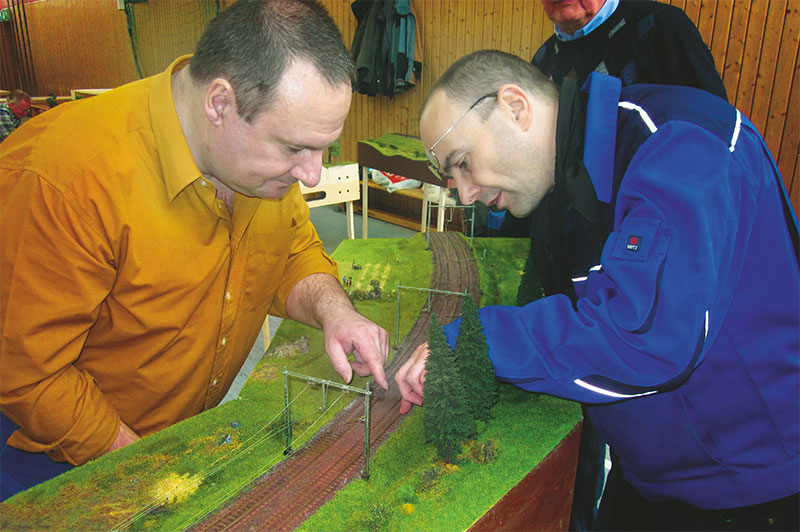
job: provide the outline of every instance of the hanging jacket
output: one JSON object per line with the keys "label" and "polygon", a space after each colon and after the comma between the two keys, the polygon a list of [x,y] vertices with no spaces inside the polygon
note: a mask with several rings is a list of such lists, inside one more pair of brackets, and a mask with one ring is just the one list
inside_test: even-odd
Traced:
{"label": "hanging jacket", "polygon": [[370,95],[382,94],[387,95],[403,92],[414,85],[410,82],[414,64],[416,29],[416,20],[411,8],[410,0],[355,0],[350,6],[358,22],[353,42],[351,53],[356,66],[356,90],[360,93]]}

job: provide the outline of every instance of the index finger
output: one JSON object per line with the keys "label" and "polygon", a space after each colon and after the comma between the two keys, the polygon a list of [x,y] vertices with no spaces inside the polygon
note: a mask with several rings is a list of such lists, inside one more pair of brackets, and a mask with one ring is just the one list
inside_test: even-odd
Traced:
{"label": "index finger", "polygon": [[[380,351],[380,347],[368,341],[364,347],[360,346],[354,350],[354,355],[362,360],[359,362],[353,362],[353,368],[358,369],[356,366],[365,364],[379,386],[388,391],[388,383],[383,364],[386,358]],[[388,344],[384,349],[388,353]]]}

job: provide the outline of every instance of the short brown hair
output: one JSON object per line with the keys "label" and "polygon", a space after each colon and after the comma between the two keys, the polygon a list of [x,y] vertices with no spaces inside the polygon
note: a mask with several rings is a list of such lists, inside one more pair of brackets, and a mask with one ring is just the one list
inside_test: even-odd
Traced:
{"label": "short brown hair", "polygon": [[271,105],[276,89],[286,70],[295,59],[310,62],[328,83],[334,86],[353,83],[355,70],[347,48],[337,27],[325,8],[315,0],[240,0],[221,13],[210,23],[198,44],[189,66],[190,75],[197,82],[207,82],[217,77],[227,78],[236,93],[237,113],[248,123]]}

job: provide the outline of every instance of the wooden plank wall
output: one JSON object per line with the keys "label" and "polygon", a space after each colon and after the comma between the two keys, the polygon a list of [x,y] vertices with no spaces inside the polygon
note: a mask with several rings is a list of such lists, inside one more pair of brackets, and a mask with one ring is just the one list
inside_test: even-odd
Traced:
{"label": "wooden plank wall", "polygon": [[25,8],[39,95],[45,96],[52,92],[58,95],[69,95],[72,88],[111,88],[138,79],[131,50],[124,11],[118,10],[116,0],[44,0],[26,4]]}
{"label": "wooden plank wall", "polygon": [[[800,0],[659,0],[678,6],[694,21],[712,52],[731,100],[759,127],[779,165],[796,210],[800,211],[800,65],[797,46],[800,33]],[[412,91],[392,97],[355,95],[342,140],[342,160],[355,160],[357,140],[393,132],[418,134],[418,112],[423,96],[432,82],[457,58],[476,49],[497,48],[529,58],[552,32],[552,24],[546,19],[539,0],[413,0],[423,51],[423,73],[421,82]],[[115,0],[40,0],[25,4],[40,95],[69,93],[71,88],[112,87],[137,79],[124,12],[117,9]],[[139,24],[146,37],[140,48],[161,47],[163,55],[144,68],[149,72],[164,68],[174,56],[184,53],[197,34],[175,36],[175,24],[148,22],[144,15]],[[351,43],[357,25],[348,0],[321,0],[341,29],[347,43]],[[163,3],[189,2],[185,0],[151,0],[145,5],[155,13]],[[222,0],[223,8],[233,0]]]}

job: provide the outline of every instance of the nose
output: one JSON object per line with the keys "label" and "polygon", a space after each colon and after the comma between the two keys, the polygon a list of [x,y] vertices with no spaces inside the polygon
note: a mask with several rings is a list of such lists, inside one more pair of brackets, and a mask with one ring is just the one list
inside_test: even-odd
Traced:
{"label": "nose", "polygon": [[307,187],[311,188],[317,185],[320,181],[322,162],[322,151],[305,150],[300,156],[301,157],[297,164],[290,170],[290,175],[302,183]]}
{"label": "nose", "polygon": [[463,180],[454,179],[461,203],[465,205],[471,205],[476,201],[480,192],[480,187],[475,185],[463,182]]}

